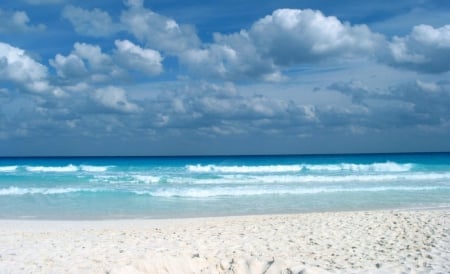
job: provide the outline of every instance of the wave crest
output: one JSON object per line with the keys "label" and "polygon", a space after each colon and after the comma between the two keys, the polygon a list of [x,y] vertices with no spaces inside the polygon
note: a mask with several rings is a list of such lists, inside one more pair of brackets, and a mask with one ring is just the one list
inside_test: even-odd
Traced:
{"label": "wave crest", "polygon": [[17,170],[18,166],[1,166],[0,168],[0,172],[13,172]]}
{"label": "wave crest", "polygon": [[247,165],[239,166],[234,165],[232,166],[208,165],[187,165],[186,168],[189,172],[200,173],[210,173],[214,172],[219,173],[272,173],[295,172],[307,171],[320,172],[318,171],[333,172],[347,171],[356,172],[404,172],[411,171],[415,165],[408,163],[403,163],[403,164],[392,162],[386,162],[384,163],[360,164],[345,163],[335,164],[303,164],[281,165],[265,165],[245,166]]}
{"label": "wave crest", "polygon": [[66,166],[26,166],[25,169],[30,172],[75,172],[79,170],[77,166],[70,164]]}

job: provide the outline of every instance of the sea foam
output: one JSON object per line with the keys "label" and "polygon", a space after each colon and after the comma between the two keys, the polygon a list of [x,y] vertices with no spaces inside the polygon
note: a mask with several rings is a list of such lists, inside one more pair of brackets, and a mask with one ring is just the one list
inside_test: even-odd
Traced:
{"label": "sea foam", "polygon": [[76,192],[85,191],[94,191],[91,189],[67,188],[27,188],[13,187],[10,187],[6,188],[0,189],[0,196],[6,196],[10,195],[14,196],[17,195],[38,194],[48,195],[55,194],[60,194]]}
{"label": "sea foam", "polygon": [[358,188],[325,187],[308,188],[298,187],[293,188],[287,187],[246,187],[219,187],[203,189],[201,188],[185,188],[181,189],[171,188],[172,189],[167,188],[158,190],[142,190],[134,191],[132,192],[138,195],[147,195],[155,197],[206,198],[211,197],[232,196],[236,197],[243,196],[277,195],[295,195],[310,194],[346,192],[372,192],[395,191],[427,191],[441,189],[449,190],[450,187],[440,186],[442,187],[434,186],[386,186]]}
{"label": "sea foam", "polygon": [[85,165],[81,165],[80,168],[82,171],[91,172],[104,172],[108,170],[109,166],[99,166]]}
{"label": "sea foam", "polygon": [[79,170],[79,169],[77,166],[70,164],[66,166],[26,166],[25,169],[30,172],[75,172]]}
{"label": "sea foam", "polygon": [[0,166],[0,172],[15,172],[17,170],[18,166]]}
{"label": "sea foam", "polygon": [[386,162],[384,163],[360,164],[347,163],[333,164],[303,164],[281,165],[265,165],[249,166],[245,165],[239,166],[235,165],[231,166],[209,165],[187,165],[186,168],[189,172],[204,173],[210,173],[214,172],[223,173],[279,173],[290,172],[313,171],[317,171],[338,172],[342,171],[363,172],[404,172],[411,171],[414,165],[409,163],[400,164],[393,162]]}

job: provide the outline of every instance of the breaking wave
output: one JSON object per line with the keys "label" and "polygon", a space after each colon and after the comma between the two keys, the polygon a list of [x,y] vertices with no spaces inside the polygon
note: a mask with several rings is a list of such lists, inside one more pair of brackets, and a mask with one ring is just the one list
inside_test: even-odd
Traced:
{"label": "breaking wave", "polygon": [[26,166],[25,169],[30,172],[74,172],[78,171],[78,167],[74,165],[70,164],[71,165],[63,166]]}
{"label": "breaking wave", "polygon": [[395,191],[423,191],[440,189],[441,188],[450,189],[450,187],[444,187],[432,186],[428,187],[424,186],[384,186],[382,187],[360,188],[341,188],[337,187],[333,188],[323,187],[311,188],[295,187],[297,188],[281,187],[270,188],[264,187],[222,187],[203,189],[192,188],[186,189],[167,189],[151,191],[141,190],[143,191],[132,191],[136,194],[141,195],[147,195],[155,197],[205,198],[209,197],[232,196],[246,196],[269,195],[284,195],[289,194],[293,195],[306,194],[331,193],[342,192],[372,192]]}
{"label": "breaking wave", "polygon": [[0,166],[0,172],[15,172],[17,170],[18,166]]}
{"label": "breaking wave", "polygon": [[[82,165],[78,166],[71,164],[64,166],[26,166],[24,167],[26,171],[31,172],[35,172],[39,173],[48,172],[56,173],[61,172],[59,173],[70,172],[76,172],[80,171],[87,172],[106,172],[109,168],[109,166],[104,166]],[[17,171],[17,166],[16,169]]]}
{"label": "breaking wave", "polygon": [[68,188],[25,188],[13,187],[10,187],[6,188],[0,189],[0,196],[7,196],[9,195],[14,196],[32,194],[42,194],[44,195],[61,194],[77,192],[94,192],[98,190],[92,189]]}
{"label": "breaking wave", "polygon": [[275,173],[290,172],[313,171],[320,171],[337,172],[341,171],[364,172],[404,172],[411,171],[414,165],[409,163],[402,164],[391,162],[386,162],[384,163],[362,164],[354,164],[350,163],[314,165],[310,164],[277,165],[246,166],[247,165],[239,166],[235,165],[231,166],[207,165],[187,165],[186,168],[189,172],[202,173],[209,173],[213,172],[224,173]]}
{"label": "breaking wave", "polygon": [[97,166],[85,165],[81,165],[80,168],[82,171],[91,172],[104,172],[108,170],[109,166]]}

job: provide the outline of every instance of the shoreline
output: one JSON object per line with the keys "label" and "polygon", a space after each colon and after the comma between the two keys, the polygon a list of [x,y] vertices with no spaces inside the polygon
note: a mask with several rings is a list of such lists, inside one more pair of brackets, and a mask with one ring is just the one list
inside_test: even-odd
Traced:
{"label": "shoreline", "polygon": [[60,218],[56,217],[52,218],[44,218],[31,216],[11,218],[8,217],[4,218],[0,217],[0,222],[7,221],[41,222],[107,222],[136,221],[154,221],[175,220],[198,219],[231,218],[247,217],[270,216],[287,216],[292,215],[315,214],[329,213],[348,212],[382,212],[405,211],[429,211],[450,210],[450,205],[441,205],[443,206],[402,207],[363,209],[359,210],[351,209],[327,210],[309,211],[288,212],[270,213],[233,214],[229,215],[214,215],[182,216],[176,215],[164,217],[151,217],[153,216],[145,217],[141,216],[123,217],[100,217],[78,218]]}
{"label": "shoreline", "polygon": [[63,273],[68,272],[111,273],[232,273],[290,273],[348,273],[394,273],[399,272],[450,273],[450,265],[447,261],[450,255],[450,208],[443,209],[351,211],[266,215],[258,215],[165,219],[78,220],[0,220],[0,242],[4,251],[0,253],[0,273]]}

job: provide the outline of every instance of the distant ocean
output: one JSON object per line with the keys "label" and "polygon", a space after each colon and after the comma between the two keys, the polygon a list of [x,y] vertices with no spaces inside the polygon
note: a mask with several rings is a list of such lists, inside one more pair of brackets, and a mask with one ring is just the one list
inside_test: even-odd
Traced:
{"label": "distant ocean", "polygon": [[412,208],[450,207],[450,153],[432,153],[425,154],[314,155],[310,156],[244,156],[222,157],[122,157],[30,158],[0,158],[0,218],[25,219],[93,219],[190,217],[331,211]]}

